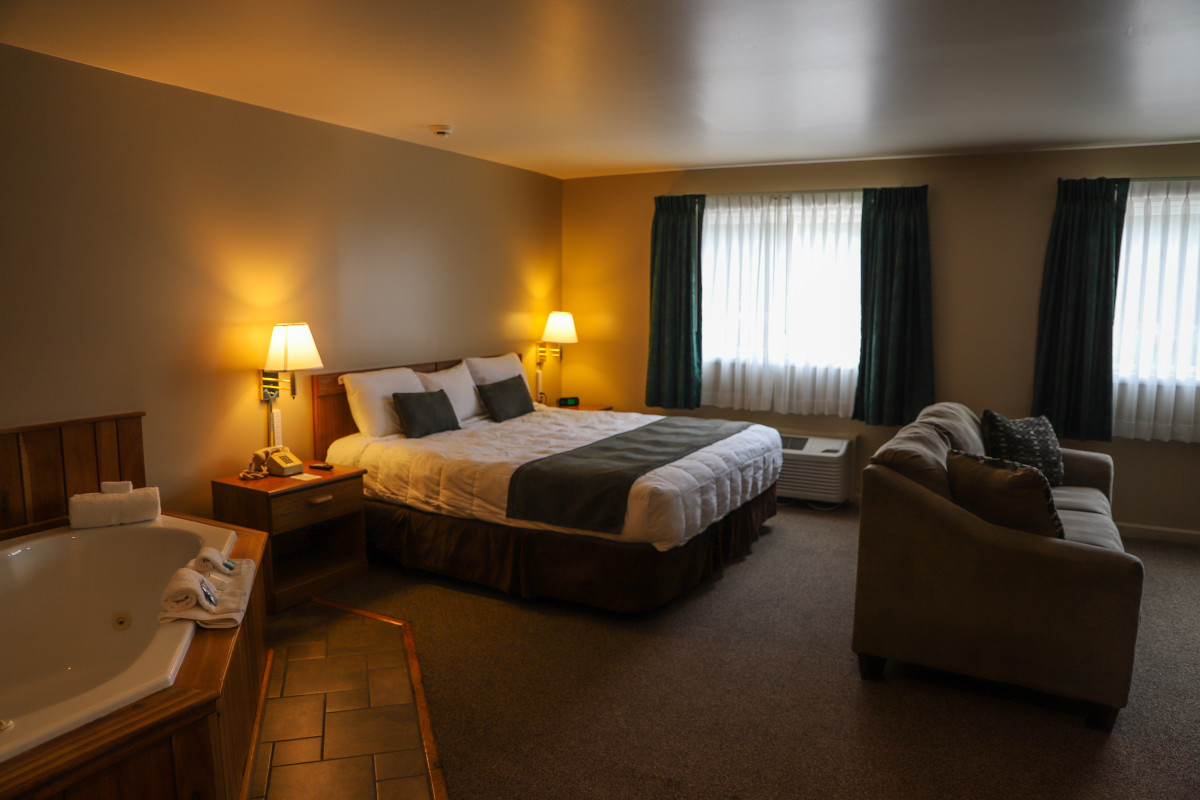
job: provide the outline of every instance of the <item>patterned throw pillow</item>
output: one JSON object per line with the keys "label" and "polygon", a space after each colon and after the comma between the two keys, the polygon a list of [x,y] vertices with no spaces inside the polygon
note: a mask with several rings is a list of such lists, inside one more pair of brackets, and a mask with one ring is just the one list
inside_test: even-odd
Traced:
{"label": "patterned throw pillow", "polygon": [[995,412],[985,409],[982,415],[982,432],[986,455],[991,457],[1004,459],[1035,467],[1042,471],[1051,486],[1063,485],[1065,476],[1060,446],[1051,423],[1045,416],[1010,420]]}
{"label": "patterned throw pillow", "polygon": [[1040,470],[1023,464],[951,450],[947,457],[947,469],[953,500],[959,505],[987,522],[1051,538],[1063,538],[1063,527],[1057,511],[1049,484]]}

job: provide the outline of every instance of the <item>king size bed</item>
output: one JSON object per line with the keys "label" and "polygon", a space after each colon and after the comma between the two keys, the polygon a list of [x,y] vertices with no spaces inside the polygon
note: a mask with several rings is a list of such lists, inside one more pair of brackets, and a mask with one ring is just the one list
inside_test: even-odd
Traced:
{"label": "king size bed", "polygon": [[726,564],[748,553],[764,521],[775,514],[775,484],[781,464],[780,438],[773,428],[746,423],[605,411],[566,410],[533,404],[518,355],[508,355],[313,375],[314,450],[328,461],[365,468],[367,541],[373,557],[494,588],[520,598],[553,598],[620,612],[641,612],[658,606],[722,572]]}

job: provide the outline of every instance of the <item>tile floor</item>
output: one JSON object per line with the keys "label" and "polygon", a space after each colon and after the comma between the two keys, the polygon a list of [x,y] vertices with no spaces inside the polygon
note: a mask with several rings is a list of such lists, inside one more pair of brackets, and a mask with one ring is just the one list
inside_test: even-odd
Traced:
{"label": "tile floor", "polygon": [[311,601],[268,618],[266,643],[275,653],[249,796],[253,799],[274,800],[445,800],[445,792],[426,718],[423,724],[424,703],[413,683],[403,625]]}

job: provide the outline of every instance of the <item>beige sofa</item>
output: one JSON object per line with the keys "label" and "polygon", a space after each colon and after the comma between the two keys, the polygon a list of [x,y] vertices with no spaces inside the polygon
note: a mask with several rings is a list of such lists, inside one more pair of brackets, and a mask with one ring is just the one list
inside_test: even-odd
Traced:
{"label": "beige sofa", "polygon": [[[958,472],[946,470],[951,449],[981,455],[984,449],[979,417],[962,404],[940,403],[929,407],[874,454],[863,476],[860,535],[852,648],[864,679],[882,679],[887,658],[1080,699],[1089,727],[1110,730],[1119,709],[1128,704],[1143,582],[1143,563],[1125,551],[1111,515],[1113,463],[1107,455],[1063,448],[1064,484],[1051,490],[1064,538],[1040,535],[987,521],[955,500],[966,495]],[[993,493],[1001,511],[1008,508],[1003,488]],[[951,464],[965,463],[956,454]]]}

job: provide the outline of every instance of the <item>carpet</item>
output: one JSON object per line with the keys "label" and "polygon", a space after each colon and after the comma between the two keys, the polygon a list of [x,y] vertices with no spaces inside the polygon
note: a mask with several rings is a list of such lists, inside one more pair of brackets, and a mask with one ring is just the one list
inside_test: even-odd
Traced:
{"label": "carpet", "polygon": [[374,564],[367,578],[325,595],[333,601],[406,620],[412,625],[449,797],[453,800],[668,798],[751,800],[789,798],[1192,798],[1200,796],[1200,630],[1196,589],[1200,586],[1200,547],[1130,539],[1126,547],[1146,564],[1145,596],[1131,699],[1108,736],[1085,728],[1078,707],[1060,698],[893,663],[885,683],[862,682],[850,647],[857,538],[857,510],[823,511],[785,506],[747,558],[728,567],[724,576],[651,613],[627,617],[551,602],[514,600],[493,591]]}

